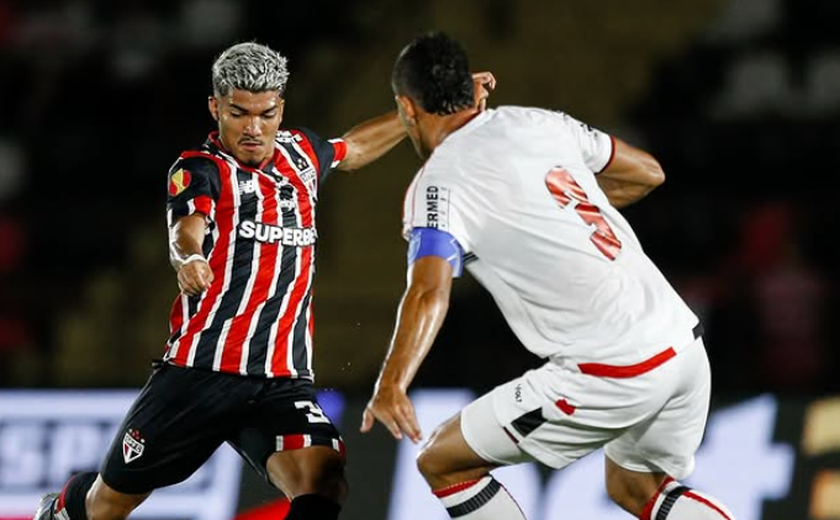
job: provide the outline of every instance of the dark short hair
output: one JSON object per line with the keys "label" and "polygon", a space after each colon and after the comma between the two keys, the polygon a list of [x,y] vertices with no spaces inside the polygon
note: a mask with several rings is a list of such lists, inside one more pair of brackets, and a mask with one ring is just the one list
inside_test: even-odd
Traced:
{"label": "dark short hair", "polygon": [[392,75],[392,85],[396,94],[407,95],[419,103],[426,112],[442,115],[451,114],[474,105],[474,87],[466,52],[459,43],[445,34],[438,32],[430,32],[418,36],[407,46],[401,52],[395,63]]}

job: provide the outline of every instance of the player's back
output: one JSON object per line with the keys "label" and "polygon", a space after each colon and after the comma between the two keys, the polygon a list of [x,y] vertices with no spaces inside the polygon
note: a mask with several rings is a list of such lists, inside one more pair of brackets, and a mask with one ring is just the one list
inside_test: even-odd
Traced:
{"label": "player's back", "polygon": [[[529,349],[542,356],[568,356],[578,360],[608,360],[615,363],[633,363],[669,346],[680,347],[692,341],[691,329],[698,321],[643,251],[628,222],[609,204],[593,173],[608,163],[613,148],[608,136],[560,113],[520,107],[504,107],[483,113],[451,135],[437,149],[415,181],[413,189],[422,191],[425,209],[412,208],[421,220],[437,219],[435,225],[452,233],[465,249],[468,269],[493,295],[514,331]],[[436,200],[436,214],[429,211],[429,203]]]}

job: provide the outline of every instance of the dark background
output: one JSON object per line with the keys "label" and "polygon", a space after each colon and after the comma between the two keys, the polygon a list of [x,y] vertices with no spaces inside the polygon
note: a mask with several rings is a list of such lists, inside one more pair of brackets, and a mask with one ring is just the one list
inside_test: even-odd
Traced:
{"label": "dark background", "polygon": [[[393,108],[389,70],[398,51],[421,29],[444,29],[465,44],[474,70],[492,70],[500,82],[490,105],[518,104],[560,109],[652,152],[664,165],[667,183],[626,213],[649,253],[705,322],[717,396],[733,397],[768,390],[785,395],[823,395],[839,390],[837,336],[838,212],[835,201],[840,135],[840,4],[835,0],[732,0],[448,1],[238,2],[233,0],[0,2],[0,385],[10,387],[137,387],[148,377],[148,361],[162,354],[169,308],[178,288],[168,263],[164,210],[167,171],[181,150],[199,144],[214,126],[206,110],[210,66],[217,53],[234,42],[257,39],[290,57],[285,125],[306,125],[325,137],[336,137],[360,121]],[[405,246],[399,235],[402,194],[420,163],[408,143],[402,143],[389,156],[349,177],[334,173],[321,195],[316,341],[318,384],[359,396],[368,395],[385,350],[404,283]],[[482,392],[540,362],[519,346],[489,296],[468,277],[458,282],[444,330],[417,379],[417,386],[466,386]]]}

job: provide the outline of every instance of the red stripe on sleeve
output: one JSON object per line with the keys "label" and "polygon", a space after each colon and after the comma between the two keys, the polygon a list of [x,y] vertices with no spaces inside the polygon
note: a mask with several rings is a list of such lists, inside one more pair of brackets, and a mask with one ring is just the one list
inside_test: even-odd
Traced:
{"label": "red stripe on sleeve", "polygon": [[212,215],[213,205],[214,207],[214,202],[212,198],[205,195],[194,197],[193,201],[196,211],[208,216]]}
{"label": "red stripe on sleeve", "polygon": [[338,162],[342,161],[346,158],[348,149],[346,142],[342,139],[335,139],[328,141],[333,145],[334,153],[334,162]]}

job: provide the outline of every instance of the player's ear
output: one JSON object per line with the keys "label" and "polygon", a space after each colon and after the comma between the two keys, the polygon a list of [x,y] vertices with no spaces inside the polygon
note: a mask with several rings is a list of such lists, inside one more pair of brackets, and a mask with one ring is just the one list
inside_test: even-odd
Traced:
{"label": "player's ear", "polygon": [[394,97],[403,120],[407,125],[412,126],[416,125],[418,112],[417,113],[417,108],[413,99],[407,96],[402,95],[398,95]]}
{"label": "player's ear", "polygon": [[279,119],[282,122],[284,112],[285,102],[284,98],[280,97],[278,100],[277,106]]}
{"label": "player's ear", "polygon": [[214,120],[217,121],[219,120],[219,103],[216,97],[212,95],[208,97],[208,108]]}

